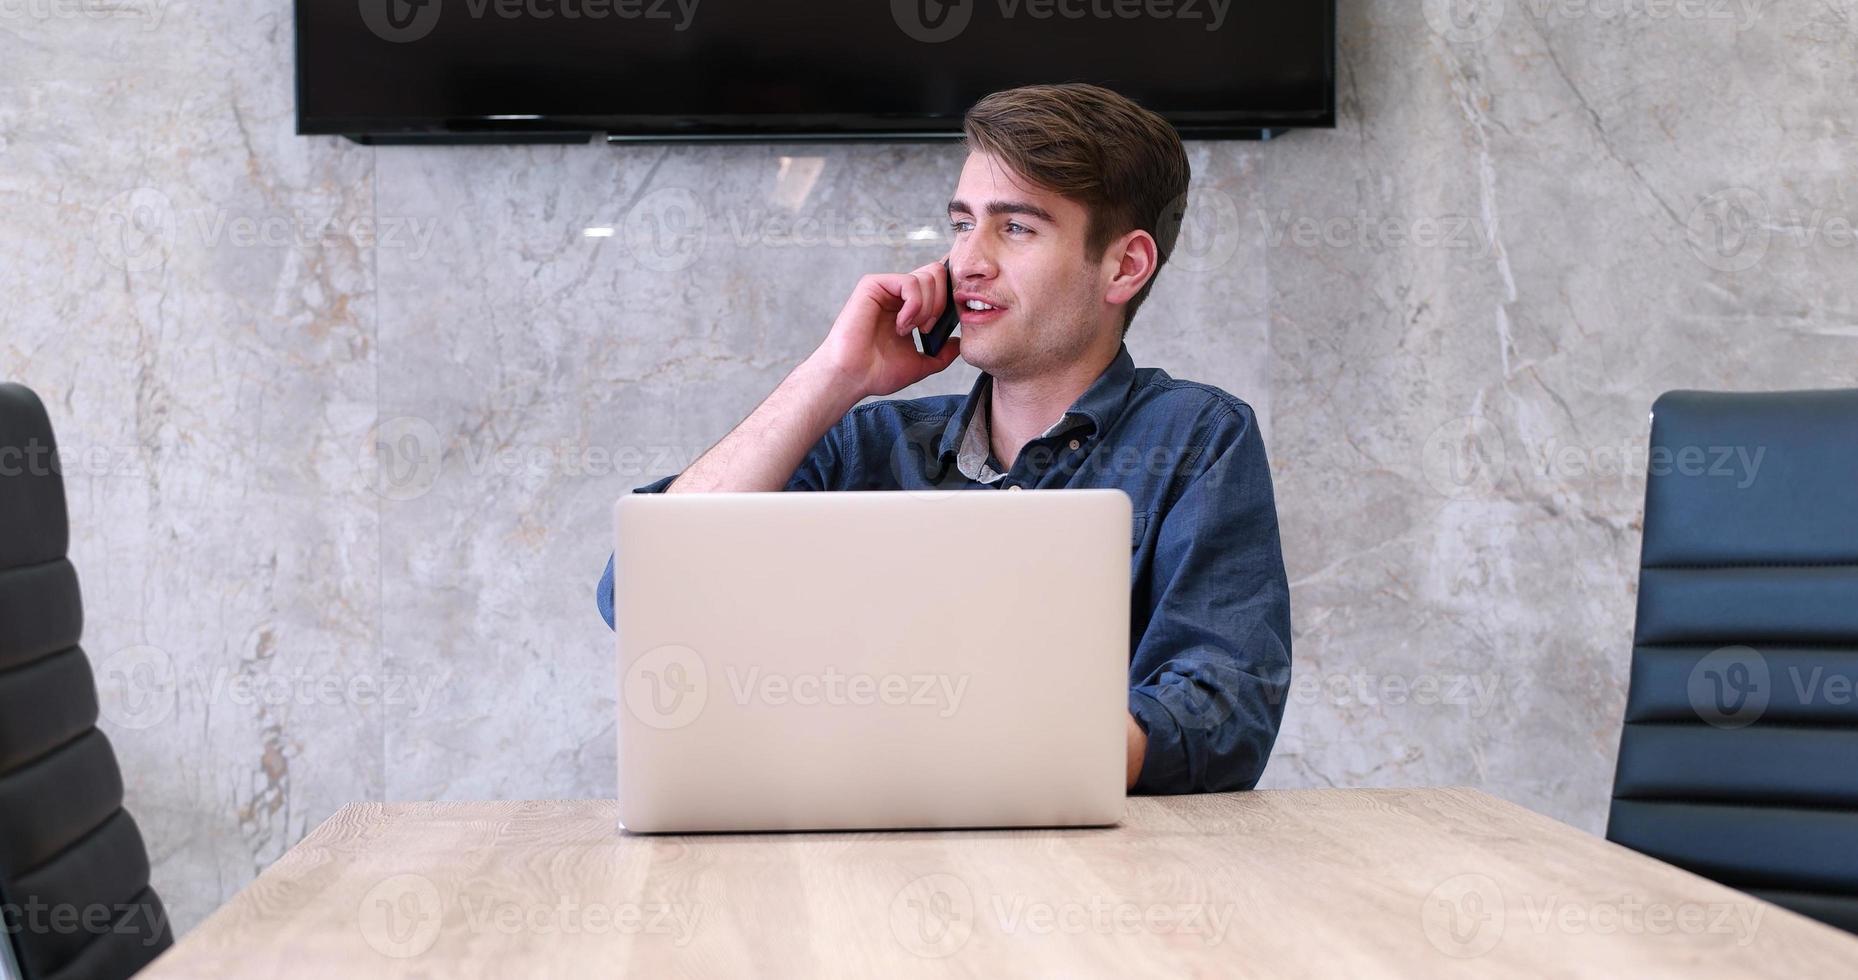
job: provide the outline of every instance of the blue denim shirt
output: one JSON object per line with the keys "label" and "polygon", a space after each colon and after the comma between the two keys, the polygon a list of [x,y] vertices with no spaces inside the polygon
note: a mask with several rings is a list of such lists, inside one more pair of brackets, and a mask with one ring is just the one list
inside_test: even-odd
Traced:
{"label": "blue denim shirt", "polygon": [[[1129,710],[1148,735],[1147,753],[1135,790],[1162,793],[1250,789],[1263,772],[1280,724],[1290,677],[1291,622],[1271,477],[1254,413],[1246,403],[1214,386],[1173,378],[1160,368],[1136,368],[1125,346],[1059,422],[1025,446],[1003,476],[974,462],[976,443],[962,443],[977,409],[986,405],[992,376],[982,373],[969,393],[871,402],[856,406],[812,447],[785,490],[822,490],[1118,488],[1133,501]],[[611,628],[613,563],[610,558],[596,594],[600,612]],[[674,473],[633,492],[662,492],[677,477]]]}

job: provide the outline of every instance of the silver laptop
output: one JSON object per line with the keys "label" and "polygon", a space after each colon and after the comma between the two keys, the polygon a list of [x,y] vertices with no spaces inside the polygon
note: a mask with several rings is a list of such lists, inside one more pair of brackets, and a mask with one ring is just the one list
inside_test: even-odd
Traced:
{"label": "silver laptop", "polygon": [[1124,799],[1132,502],[1120,489],[1066,489],[1023,492],[938,491],[630,494],[616,501],[614,605],[618,666],[618,801],[621,825],[634,832],[684,832],[1105,825],[1121,820]]}

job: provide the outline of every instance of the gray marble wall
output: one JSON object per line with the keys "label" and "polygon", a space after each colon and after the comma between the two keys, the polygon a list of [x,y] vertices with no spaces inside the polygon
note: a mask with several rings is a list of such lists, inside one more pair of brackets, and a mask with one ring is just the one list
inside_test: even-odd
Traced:
{"label": "gray marble wall", "polygon": [[[592,605],[614,496],[686,464],[751,409],[820,338],[857,275],[931,261],[960,159],[952,147],[371,148],[293,134],[289,5],[222,0],[0,3],[0,375],[39,390],[61,435],[91,656],[159,886],[186,930],[346,800],[579,796],[613,792],[615,680],[607,630]],[[1272,455],[1296,616],[1296,685],[1266,787],[1473,784],[1594,832],[1602,829],[1629,653],[1648,405],[1663,389],[1843,386],[1858,383],[1857,6],[1853,0],[1341,0],[1340,126],[1269,142],[1192,144],[1195,194],[1183,246],[1128,336],[1136,361],[1227,388],[1260,410]],[[965,390],[974,372],[961,364],[906,395]]]}

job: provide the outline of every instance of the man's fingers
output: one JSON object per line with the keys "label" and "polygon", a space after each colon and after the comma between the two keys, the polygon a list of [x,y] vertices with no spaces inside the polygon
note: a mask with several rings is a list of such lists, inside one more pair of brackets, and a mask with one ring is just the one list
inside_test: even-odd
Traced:
{"label": "man's fingers", "polygon": [[916,274],[922,294],[924,308],[923,319],[925,325],[933,324],[941,314],[946,303],[945,290],[937,274],[940,267],[939,263],[933,263],[918,270]]}
{"label": "man's fingers", "polygon": [[917,298],[914,294],[913,284],[907,276],[897,278],[893,287],[897,296],[901,299],[901,304],[897,311],[895,319],[899,333],[909,328],[916,313]]}
{"label": "man's fingers", "polygon": [[912,273],[905,273],[900,276],[900,290],[905,299],[905,310],[899,321],[905,326],[911,328],[918,328],[923,323],[927,297],[921,287],[920,279]]}
{"label": "man's fingers", "polygon": [[938,261],[907,273],[867,276],[880,309],[895,309],[895,333],[902,335],[917,329],[927,329],[942,313],[947,302],[945,280],[946,271]]}

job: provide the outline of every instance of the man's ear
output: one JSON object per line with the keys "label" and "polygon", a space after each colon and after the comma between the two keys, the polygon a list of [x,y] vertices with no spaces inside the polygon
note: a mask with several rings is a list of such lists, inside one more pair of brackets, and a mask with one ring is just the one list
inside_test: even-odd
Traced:
{"label": "man's ear", "polygon": [[1155,240],[1148,232],[1136,228],[1112,242],[1105,250],[1104,267],[1110,278],[1104,297],[1106,303],[1118,306],[1125,305],[1136,296],[1158,269],[1158,250]]}

